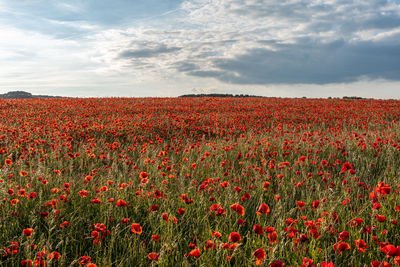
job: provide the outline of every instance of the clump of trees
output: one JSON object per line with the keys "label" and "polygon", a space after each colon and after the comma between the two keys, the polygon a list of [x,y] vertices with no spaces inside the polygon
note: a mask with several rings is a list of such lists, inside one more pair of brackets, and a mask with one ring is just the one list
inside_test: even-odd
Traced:
{"label": "clump of trees", "polygon": [[261,96],[252,95],[244,94],[226,94],[212,93],[210,94],[187,94],[179,96],[180,97],[263,97]]}

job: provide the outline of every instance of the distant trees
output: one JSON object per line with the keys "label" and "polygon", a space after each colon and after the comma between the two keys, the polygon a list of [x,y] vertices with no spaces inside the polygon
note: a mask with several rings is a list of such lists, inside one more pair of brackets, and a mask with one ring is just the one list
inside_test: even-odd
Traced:
{"label": "distant trees", "polygon": [[343,96],[343,99],[365,99],[363,97],[353,96]]}
{"label": "distant trees", "polygon": [[261,96],[252,95],[244,94],[235,94],[237,95],[231,94],[226,94],[213,93],[209,94],[187,94],[179,96],[180,97],[263,97]]}
{"label": "distant trees", "polygon": [[32,95],[31,93],[23,91],[11,91],[9,92],[4,94],[0,94],[0,100],[1,98],[6,99],[23,99],[40,98],[59,98],[59,96],[38,95]]}

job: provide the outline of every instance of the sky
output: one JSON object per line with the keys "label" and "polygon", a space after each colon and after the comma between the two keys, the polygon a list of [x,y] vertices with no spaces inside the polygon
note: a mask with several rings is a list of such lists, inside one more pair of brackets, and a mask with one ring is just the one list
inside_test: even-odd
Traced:
{"label": "sky", "polygon": [[400,99],[400,0],[151,0],[0,0],[0,93],[16,90],[23,90],[33,93],[77,97],[175,97],[183,94],[212,93],[247,94],[278,97],[332,97],[353,96]]}

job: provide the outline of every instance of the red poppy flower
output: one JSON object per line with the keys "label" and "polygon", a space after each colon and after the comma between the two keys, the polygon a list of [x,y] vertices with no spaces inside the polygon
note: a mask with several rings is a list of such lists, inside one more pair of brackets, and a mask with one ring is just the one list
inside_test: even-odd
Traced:
{"label": "red poppy flower", "polygon": [[274,231],[268,234],[268,238],[270,242],[270,244],[274,244],[278,242],[277,237],[277,233],[278,232]]}
{"label": "red poppy flower", "polygon": [[265,249],[260,248],[256,250],[255,250],[253,254],[254,257],[259,260],[262,260],[266,258],[266,254],[264,250]]}
{"label": "red poppy flower", "polygon": [[342,253],[343,251],[348,250],[350,249],[350,245],[347,243],[342,241],[342,242],[335,243],[333,247],[334,251],[338,252],[338,254]]}
{"label": "red poppy flower", "polygon": [[315,265],[313,260],[306,257],[304,257],[303,260],[302,265],[299,267],[315,267]]}
{"label": "red poppy flower", "polygon": [[308,236],[305,234],[301,234],[299,240],[304,243],[304,242],[308,242],[309,240]]}
{"label": "red poppy flower", "polygon": [[216,214],[217,215],[225,215],[226,213],[225,208],[224,210],[220,204],[212,204],[210,208],[210,210],[211,212]]}
{"label": "red poppy flower", "polygon": [[148,259],[153,260],[151,261],[156,261],[156,263],[159,259],[159,254],[155,252],[150,253],[148,255]]}
{"label": "red poppy flower", "polygon": [[215,231],[211,231],[213,232],[211,233],[213,237],[214,236],[215,238],[219,238],[223,235],[220,233]]}
{"label": "red poppy flower", "polygon": [[185,213],[185,209],[183,208],[181,208],[177,210],[177,213],[181,215],[183,215]]}
{"label": "red poppy flower", "polygon": [[67,227],[69,224],[69,222],[67,221],[62,222],[59,226],[61,227],[59,228],[62,228]]}
{"label": "red poppy flower", "polygon": [[235,232],[231,232],[229,236],[229,242],[239,242],[241,239],[241,235],[239,233]]}
{"label": "red poppy flower", "polygon": [[304,207],[306,203],[302,201],[296,201],[296,203],[299,209],[303,208]]}
{"label": "red poppy flower", "polygon": [[58,261],[61,257],[61,254],[58,252],[54,251],[49,254],[49,259],[53,259]]}
{"label": "red poppy flower", "polygon": [[118,207],[126,207],[127,205],[127,204],[124,200],[118,199],[116,205]]}
{"label": "red poppy flower", "polygon": [[239,218],[236,223],[242,226],[244,226],[246,223],[246,221],[240,218]]}
{"label": "red poppy flower", "polygon": [[29,267],[33,266],[33,261],[30,259],[25,259],[27,260],[22,260],[21,262],[21,266],[25,266]]}
{"label": "red poppy flower", "polygon": [[80,260],[79,259],[78,264],[83,265],[89,264],[91,261],[91,257],[89,256],[82,256]]}
{"label": "red poppy flower", "polygon": [[242,207],[239,203],[235,203],[230,206],[232,210],[233,210],[238,213],[242,216],[246,213],[245,212],[243,205]]}
{"label": "red poppy flower", "polygon": [[356,218],[352,220],[350,225],[354,227],[355,226],[359,226],[365,221],[361,218]]}
{"label": "red poppy flower", "polygon": [[142,233],[142,227],[139,225],[141,224],[135,223],[132,224],[131,232],[139,235]]}
{"label": "red poppy flower", "polygon": [[152,235],[152,241],[157,242],[161,241],[160,240],[160,237],[157,235]]}
{"label": "red poppy flower", "polygon": [[343,162],[342,168],[342,172],[346,172],[348,170],[353,169],[353,167],[349,162],[345,162],[344,164]]}
{"label": "red poppy flower", "polygon": [[205,250],[214,249],[216,248],[216,245],[214,241],[210,240],[209,239],[206,243],[206,246],[204,248]]}
{"label": "red poppy flower", "polygon": [[130,218],[123,218],[122,220],[121,218],[121,223],[128,224],[130,220]]}
{"label": "red poppy flower", "polygon": [[358,239],[360,240],[355,240],[355,245],[360,253],[364,253],[365,252],[368,247],[369,249],[369,245],[367,245],[365,241],[362,239]]}
{"label": "red poppy flower", "polygon": [[387,262],[373,261],[371,263],[371,267],[389,267],[393,266],[391,264]]}
{"label": "red poppy flower", "polygon": [[275,229],[274,227],[267,226],[269,227],[265,227],[264,230],[266,233],[270,233],[276,230]]}
{"label": "red poppy flower", "polygon": [[320,203],[320,201],[316,200],[317,201],[313,201],[312,204],[312,208],[317,209],[319,207]]}
{"label": "red poppy flower", "polygon": [[398,246],[396,247],[390,244],[380,248],[381,250],[382,251],[389,256],[393,257],[396,256],[400,256],[400,246]]}
{"label": "red poppy flower", "polygon": [[31,237],[32,233],[33,235],[34,229],[32,228],[25,228],[27,229],[23,229],[23,234],[27,236],[27,237]]}
{"label": "red poppy flower", "polygon": [[196,248],[189,252],[189,255],[193,257],[198,258],[201,256],[201,252],[199,248]]}
{"label": "red poppy flower", "polygon": [[259,207],[257,211],[257,215],[265,214],[269,214],[270,213],[270,209],[268,205],[264,203],[262,203]]}
{"label": "red poppy flower", "polygon": [[347,231],[342,231],[339,235],[339,240],[343,240],[344,241],[348,239],[349,237],[349,232]]}
{"label": "red poppy flower", "polygon": [[285,263],[280,260],[279,260],[272,262],[270,265],[270,267],[281,267],[285,266]]}
{"label": "red poppy flower", "polygon": [[380,222],[385,222],[386,220],[386,216],[382,215],[377,215],[376,217],[379,223]]}
{"label": "red poppy flower", "polygon": [[263,235],[263,230],[261,226],[257,224],[256,224],[254,225],[253,226],[253,230],[256,234],[261,235]]}
{"label": "red poppy flower", "polygon": [[140,178],[143,179],[148,177],[148,176],[147,172],[141,172],[139,175]]}
{"label": "red poppy flower", "polygon": [[264,190],[268,190],[269,186],[270,186],[270,182],[266,181],[265,183],[264,181],[263,188]]}
{"label": "red poppy flower", "polygon": [[238,193],[240,193],[242,190],[243,189],[237,186],[235,188],[234,186],[234,191]]}

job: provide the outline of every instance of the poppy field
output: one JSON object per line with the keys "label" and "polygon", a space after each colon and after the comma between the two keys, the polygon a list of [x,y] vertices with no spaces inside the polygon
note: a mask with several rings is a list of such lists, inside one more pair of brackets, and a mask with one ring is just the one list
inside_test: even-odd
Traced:
{"label": "poppy field", "polygon": [[0,266],[219,266],[374,266],[399,266],[400,260],[400,101],[392,100],[245,98],[117,98],[0,100]]}

